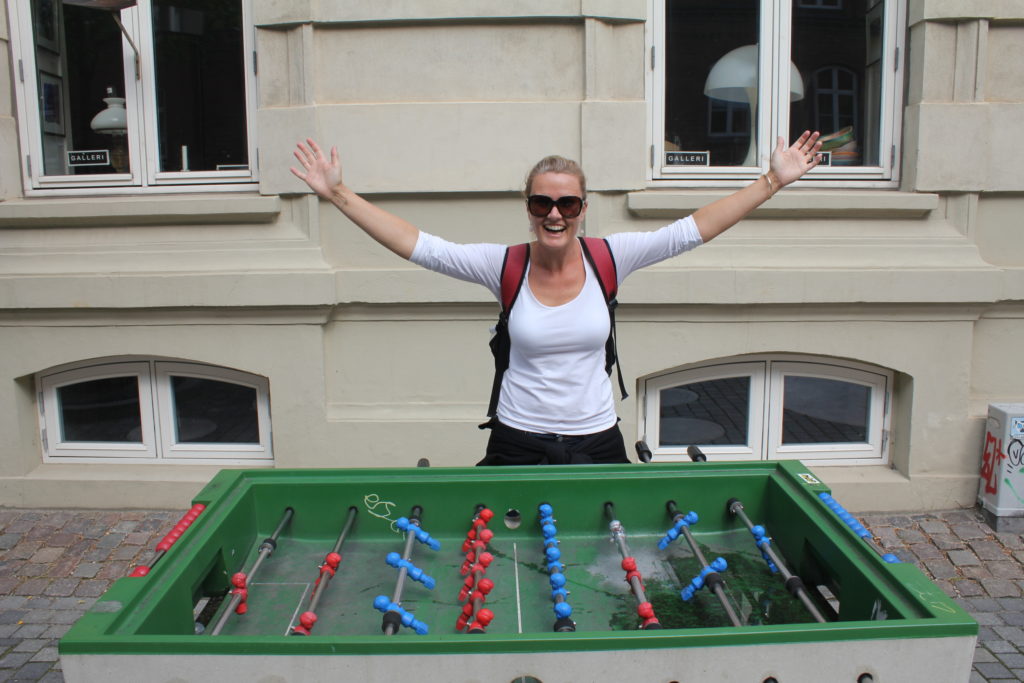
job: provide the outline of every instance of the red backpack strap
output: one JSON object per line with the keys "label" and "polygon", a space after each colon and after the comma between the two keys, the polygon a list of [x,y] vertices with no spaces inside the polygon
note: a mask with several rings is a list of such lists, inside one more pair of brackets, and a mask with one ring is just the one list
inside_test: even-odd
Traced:
{"label": "red backpack strap", "polygon": [[617,337],[615,321],[615,310],[618,304],[617,299],[617,270],[612,252],[606,239],[593,237],[580,237],[581,246],[585,257],[596,274],[607,304],[610,321],[610,332],[606,345],[606,357],[605,370],[610,374],[613,366],[615,367],[621,396],[623,400],[628,397],[617,354]]}
{"label": "red backpack strap", "polygon": [[501,303],[503,312],[509,311],[519,294],[525,277],[530,256],[529,243],[515,245],[507,248],[501,272]]}
{"label": "red backpack strap", "polygon": [[590,237],[581,237],[580,239],[584,254],[598,277],[606,302],[610,303],[616,298],[618,285],[617,278],[617,269],[613,255],[607,242],[604,238]]}

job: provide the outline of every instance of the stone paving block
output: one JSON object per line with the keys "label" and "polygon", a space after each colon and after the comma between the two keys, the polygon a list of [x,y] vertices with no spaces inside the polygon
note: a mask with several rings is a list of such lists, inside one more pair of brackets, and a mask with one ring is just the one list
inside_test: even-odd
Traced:
{"label": "stone paving block", "polygon": [[29,610],[15,609],[3,610],[0,614],[0,624],[8,624],[17,623],[22,620]]}
{"label": "stone paving block", "polygon": [[79,597],[97,597],[103,594],[109,587],[112,581],[96,579],[82,581],[73,594]]}
{"label": "stone paving block", "polygon": [[959,567],[970,566],[978,566],[982,563],[975,554],[968,550],[953,550],[948,553],[949,561],[954,565]]}
{"label": "stone paving block", "polygon": [[968,606],[966,609],[972,612],[976,611],[980,612],[995,611],[1002,609],[1002,605],[995,599],[988,597],[983,598],[977,598],[967,601]]}
{"label": "stone paving block", "polygon": [[59,652],[57,646],[53,645],[48,645],[39,650],[30,661],[55,663],[59,660]]}
{"label": "stone paving block", "polygon": [[1024,629],[1013,626],[994,626],[992,630],[1005,640],[1012,644],[1019,646],[1024,644]]}
{"label": "stone paving block", "polygon": [[1024,569],[1018,564],[1007,560],[1002,562],[989,562],[985,565],[994,577],[1004,579],[1020,579],[1024,578]]}
{"label": "stone paving block", "polygon": [[932,577],[939,579],[951,579],[958,576],[956,568],[949,562],[943,559],[929,560],[924,561],[924,565]]}
{"label": "stone paving block", "polygon": [[969,540],[968,545],[973,552],[981,559],[987,561],[1006,561],[1009,559],[1005,548],[996,541],[987,539],[970,541]]}
{"label": "stone paving block", "polygon": [[996,626],[1006,625],[1001,616],[1002,612],[984,612],[972,615],[979,625]]}
{"label": "stone paving block", "polygon": [[958,567],[964,577],[977,580],[984,579],[988,579],[992,578],[992,574],[986,565],[980,565],[976,566],[964,566]]}
{"label": "stone paving block", "polygon": [[997,540],[1005,547],[1012,550],[1024,550],[1024,535],[1016,533],[998,532],[995,535]]}
{"label": "stone paving block", "polygon": [[965,542],[951,533],[949,534],[936,534],[931,536],[932,542],[941,550],[947,551],[951,550],[962,549],[966,547]]}
{"label": "stone paving block", "polygon": [[1018,651],[1016,646],[1005,640],[990,640],[985,643],[985,648],[996,655],[1014,653]]}
{"label": "stone paving block", "polygon": [[965,541],[987,538],[992,532],[978,523],[958,523],[951,525],[951,529],[956,536]]}
{"label": "stone paving block", "polygon": [[31,653],[17,652],[10,652],[0,657],[0,669],[17,669],[27,663],[31,656]]}
{"label": "stone paving block", "polygon": [[112,532],[105,535],[97,541],[96,546],[98,548],[114,548],[122,543],[126,535],[125,533]]}
{"label": "stone paving block", "polygon": [[990,681],[997,678],[1006,678],[1011,676],[1009,669],[999,662],[984,662],[975,665],[975,669]]}
{"label": "stone paving block", "polygon": [[956,593],[962,596],[969,597],[984,596],[984,591],[977,581],[970,579],[961,579],[951,583]]}
{"label": "stone paving block", "polygon": [[94,578],[104,566],[102,563],[94,562],[82,562],[73,571],[72,576],[78,578]]}
{"label": "stone paving block", "polygon": [[27,638],[17,643],[14,647],[14,651],[36,653],[48,644],[50,641],[44,639],[34,638]]}
{"label": "stone paving block", "polygon": [[0,550],[8,550],[16,546],[22,540],[22,535],[17,533],[5,533],[0,536]]}
{"label": "stone paving block", "polygon": [[998,661],[995,654],[993,654],[987,647],[979,646],[975,648],[975,651],[973,661],[975,664],[985,662],[993,662]]}
{"label": "stone paving block", "polygon": [[995,598],[1002,597],[1016,597],[1021,595],[1021,589],[1011,581],[1003,579],[994,578],[988,579],[984,578],[980,580],[982,586],[988,595]]}
{"label": "stone paving block", "polygon": [[914,529],[898,529],[897,534],[898,538],[906,544],[916,544],[925,542],[927,539],[921,532]]}
{"label": "stone paving block", "polygon": [[919,544],[910,545],[909,549],[920,561],[938,559],[943,558],[943,552],[930,543],[921,543]]}
{"label": "stone paving block", "polygon": [[931,518],[923,520],[919,521],[918,525],[922,532],[929,535],[939,533],[949,533],[949,525],[944,521]]}
{"label": "stone paving block", "polygon": [[66,579],[59,579],[52,581],[44,590],[42,594],[52,596],[69,596],[73,594],[80,583],[79,579],[70,578]]}
{"label": "stone paving block", "polygon": [[1018,626],[1024,626],[1024,612],[1014,611],[1005,611],[1000,613],[1003,620],[1007,625]]}
{"label": "stone paving block", "polygon": [[1011,653],[999,655],[998,658],[1003,664],[1009,668],[1024,668],[1024,654],[1017,652]]}
{"label": "stone paving block", "polygon": [[976,670],[972,670],[968,683],[988,683],[984,677]]}
{"label": "stone paving block", "polygon": [[49,671],[52,666],[52,662],[30,662],[19,668],[15,675],[14,680],[21,681],[37,681]]}
{"label": "stone paving block", "polygon": [[15,637],[20,638],[40,638],[49,626],[48,624],[38,623],[26,624],[21,624],[14,634]]}
{"label": "stone paving block", "polygon": [[41,542],[35,541],[23,540],[15,546],[7,551],[5,555],[5,559],[15,560],[18,559],[24,560],[29,558],[42,546]]}
{"label": "stone paving block", "polygon": [[0,610],[5,609],[16,609],[24,606],[28,599],[26,596],[14,596],[6,595],[1,597],[0,598]]}

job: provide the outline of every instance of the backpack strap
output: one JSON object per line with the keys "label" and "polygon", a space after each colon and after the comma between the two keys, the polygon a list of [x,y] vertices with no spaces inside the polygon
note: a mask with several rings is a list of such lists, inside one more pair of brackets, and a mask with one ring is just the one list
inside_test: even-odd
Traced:
{"label": "backpack strap", "polygon": [[617,277],[617,268],[609,245],[606,239],[594,237],[579,237],[583,253],[596,274],[607,304],[610,322],[610,333],[606,345],[606,363],[605,370],[610,376],[613,364],[616,369],[621,398],[628,398],[617,354],[617,340],[615,320],[615,310],[618,304],[617,297],[618,282]]}
{"label": "backpack strap", "polygon": [[480,427],[484,428],[490,426],[495,418],[503,376],[510,362],[510,340],[508,332],[508,320],[511,309],[521,290],[525,278],[530,257],[529,244],[525,243],[507,247],[501,271],[500,290],[502,308],[495,329],[495,333],[489,342],[494,359],[495,371],[487,415],[491,420]]}
{"label": "backpack strap", "polygon": [[530,257],[530,247],[528,243],[515,245],[507,248],[501,271],[501,297],[502,311],[507,315],[518,296],[525,278]]}

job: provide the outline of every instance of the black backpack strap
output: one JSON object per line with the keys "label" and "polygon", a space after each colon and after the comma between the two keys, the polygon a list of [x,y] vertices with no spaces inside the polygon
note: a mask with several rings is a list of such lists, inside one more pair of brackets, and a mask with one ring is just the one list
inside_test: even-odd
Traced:
{"label": "black backpack strap", "polygon": [[613,364],[616,370],[620,393],[622,400],[628,397],[617,353],[617,340],[615,318],[615,310],[618,304],[617,299],[618,282],[617,277],[617,268],[609,245],[606,239],[593,237],[579,237],[583,252],[592,269],[596,274],[607,304],[610,322],[610,332],[606,345],[606,359],[605,370],[610,376]]}
{"label": "black backpack strap", "polygon": [[508,319],[511,308],[518,296],[525,278],[530,256],[529,244],[524,243],[507,248],[501,271],[500,292],[502,308],[495,329],[495,333],[489,343],[494,358],[495,372],[487,415],[491,420],[479,427],[484,428],[491,427],[496,414],[503,376],[509,365],[510,353],[510,339],[508,331]]}

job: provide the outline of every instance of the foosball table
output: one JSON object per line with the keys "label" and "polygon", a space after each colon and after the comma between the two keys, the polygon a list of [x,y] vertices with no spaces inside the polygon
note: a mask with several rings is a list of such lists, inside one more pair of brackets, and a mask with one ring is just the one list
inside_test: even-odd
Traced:
{"label": "foosball table", "polygon": [[196,497],[193,506],[158,545],[153,559],[116,583],[68,632],[58,645],[66,681],[312,681],[316,680],[556,683],[571,681],[740,681],[753,683],[967,681],[971,668],[978,625],[914,566],[884,552],[811,471],[798,462],[739,462],[552,467],[221,471]]}

